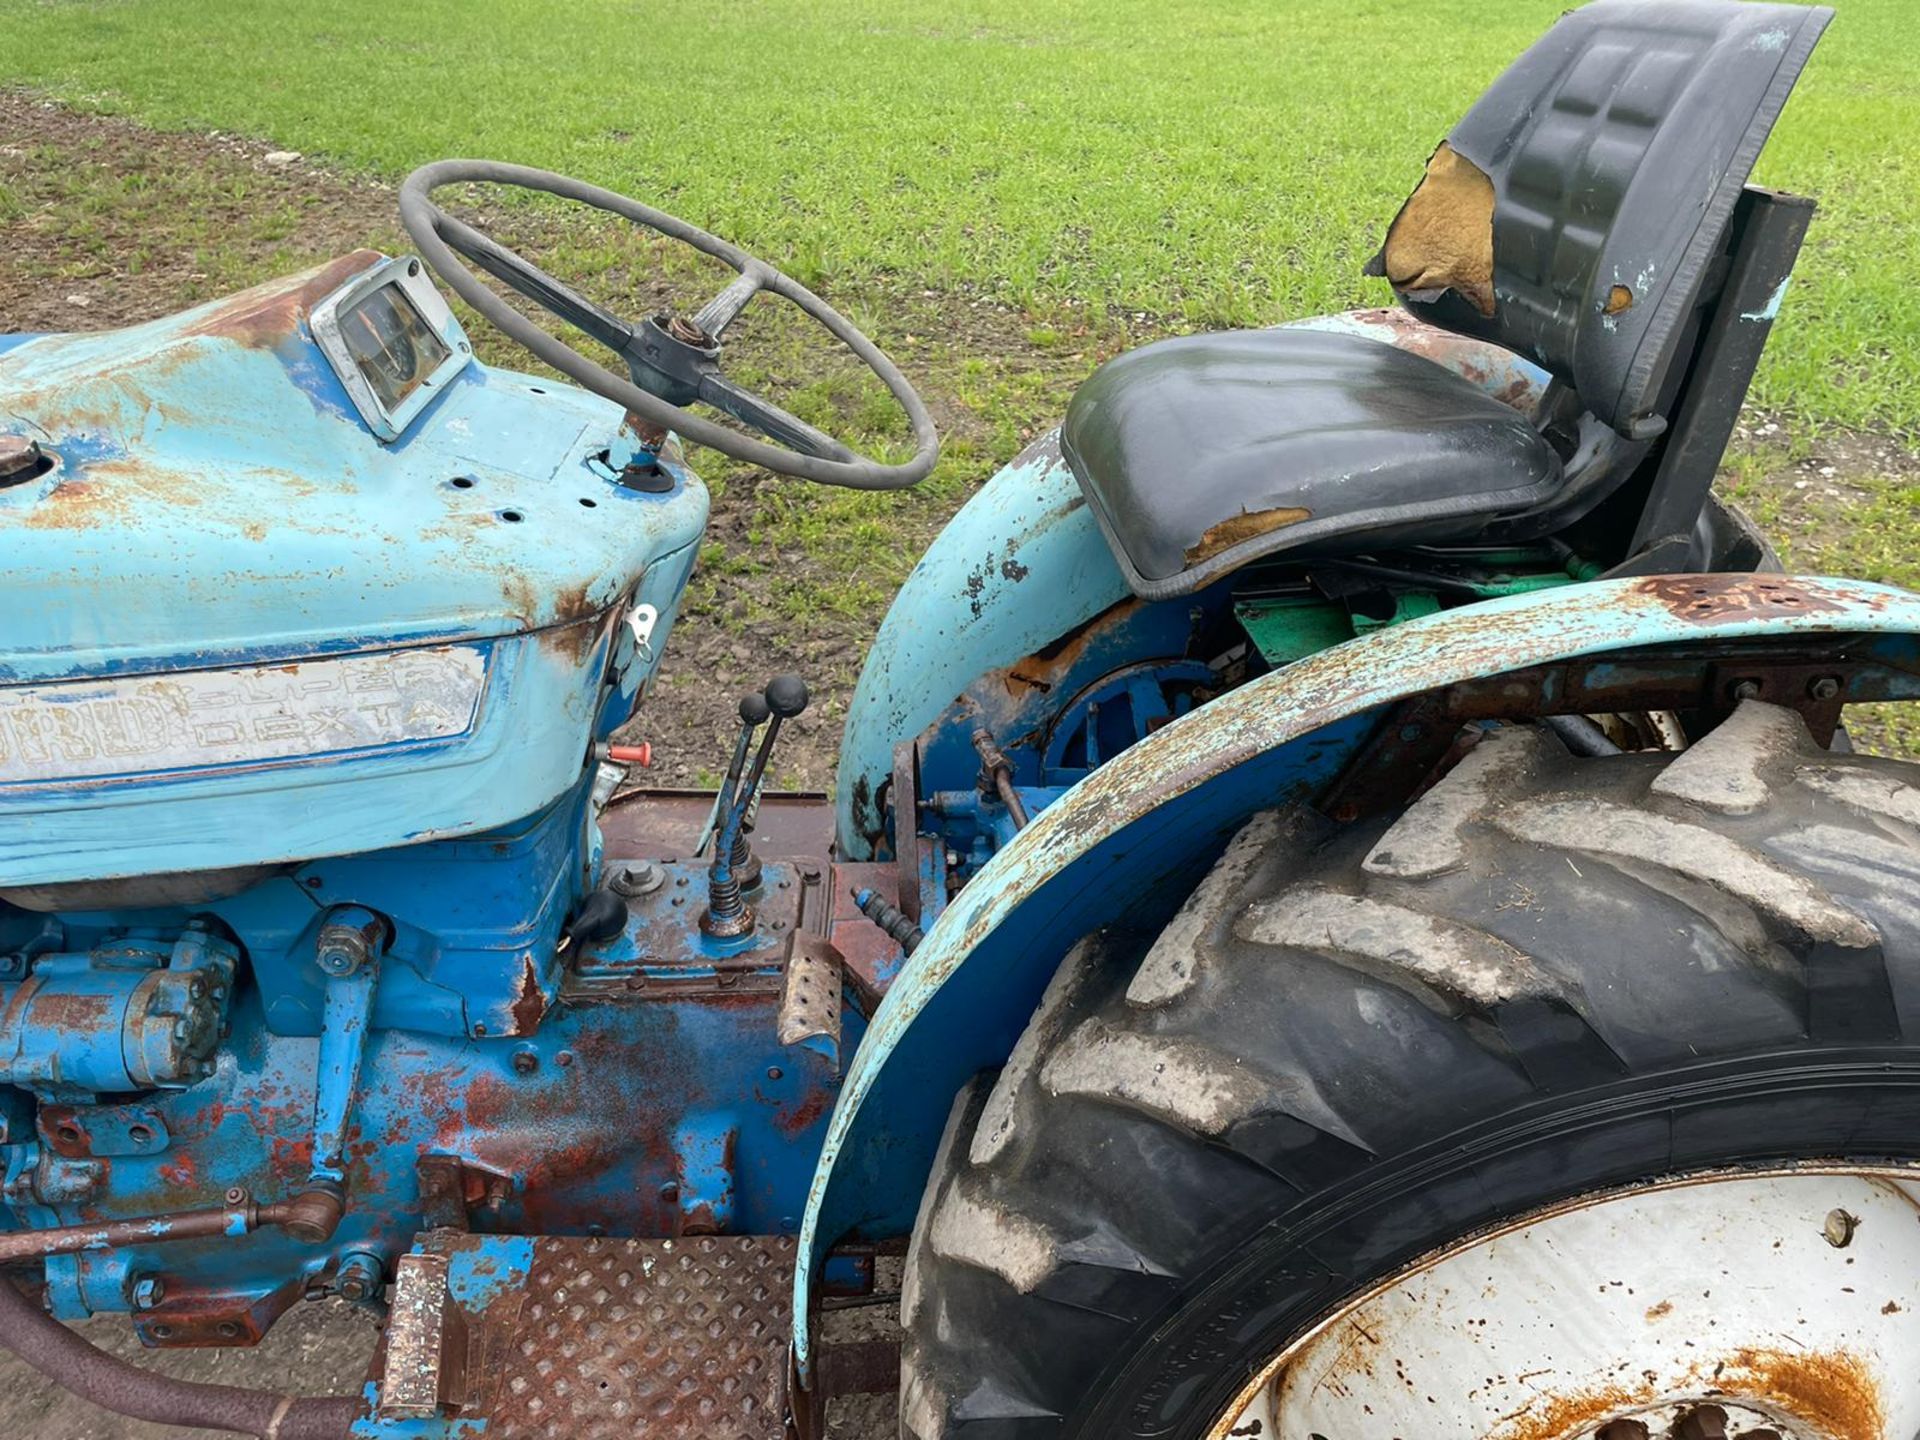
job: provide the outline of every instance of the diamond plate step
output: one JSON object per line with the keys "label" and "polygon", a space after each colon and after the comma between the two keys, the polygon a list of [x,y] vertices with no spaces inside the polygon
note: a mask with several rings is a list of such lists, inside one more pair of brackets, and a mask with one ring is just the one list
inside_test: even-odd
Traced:
{"label": "diamond plate step", "polygon": [[790,1237],[709,1236],[667,1240],[484,1236],[436,1230],[424,1236],[397,1268],[392,1320],[373,1374],[378,1399],[354,1429],[360,1437],[431,1437],[473,1433],[473,1421],[484,1421],[487,1440],[566,1436],[570,1440],[778,1440],[784,1435],[785,1363],[796,1247]]}

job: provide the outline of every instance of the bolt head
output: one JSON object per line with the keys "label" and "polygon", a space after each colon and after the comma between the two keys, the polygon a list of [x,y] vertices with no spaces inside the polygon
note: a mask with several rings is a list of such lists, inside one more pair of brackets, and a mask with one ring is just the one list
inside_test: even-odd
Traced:
{"label": "bolt head", "polygon": [[622,865],[613,870],[608,879],[608,887],[621,897],[631,898],[650,893],[660,888],[665,882],[665,874],[661,867],[651,862],[640,861],[627,865]]}
{"label": "bolt head", "polygon": [[373,913],[353,906],[341,906],[332,911],[320,930],[316,948],[316,962],[324,974],[339,978],[349,976],[383,952],[391,934],[386,921]]}
{"label": "bolt head", "polygon": [[1757,680],[1747,679],[1736,682],[1732,687],[1731,694],[1737,700],[1757,699],[1762,694],[1762,687]]}
{"label": "bolt head", "polygon": [[133,1286],[132,1297],[135,1309],[149,1309],[157,1307],[165,1297],[165,1282],[158,1276],[149,1276],[138,1279]]}
{"label": "bolt head", "polygon": [[1809,689],[1809,696],[1818,701],[1828,701],[1837,697],[1841,691],[1841,682],[1836,677],[1820,677],[1811,682]]}
{"label": "bolt head", "polygon": [[518,1050],[512,1057],[511,1064],[515,1073],[524,1076],[534,1074],[538,1069],[540,1064],[538,1054],[531,1050]]}

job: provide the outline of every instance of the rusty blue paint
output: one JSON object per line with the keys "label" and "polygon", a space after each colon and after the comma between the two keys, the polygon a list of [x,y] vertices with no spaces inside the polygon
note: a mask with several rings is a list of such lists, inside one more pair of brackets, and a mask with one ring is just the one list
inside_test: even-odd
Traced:
{"label": "rusty blue paint", "polygon": [[[556,799],[580,776],[590,741],[625,719],[672,626],[708,512],[706,491],[671,444],[660,457],[672,489],[646,495],[611,482],[593,464],[621,424],[620,408],[573,388],[470,362],[395,443],[383,443],[354,412],[307,328],[312,306],[380,259],[365,252],[151,324],[100,333],[38,336],[0,352],[0,433],[34,438],[56,462],[44,477],[0,490],[0,537],[10,591],[34,602],[0,607],[0,687],[75,682],[35,701],[34,722],[58,736],[0,734],[0,749],[58,743],[92,765],[83,784],[49,760],[45,782],[0,784],[0,883],[50,884],[351,853],[504,825]],[[320,738],[294,756],[223,764],[210,741],[194,765],[137,763],[151,748],[84,722],[184,673],[234,672],[236,686],[275,666],[341,654],[380,658],[456,641],[486,655],[485,696],[471,729],[436,742],[331,748]],[[642,658],[613,634],[620,615],[642,603],[657,611],[651,650]],[[285,796],[326,786],[327,804],[288,806]],[[623,669],[611,694],[603,692],[609,643]],[[134,757],[121,773],[97,773],[108,752]],[[323,725],[317,704],[295,718]]]}
{"label": "rusty blue paint", "polygon": [[[871,859],[886,843],[878,793],[892,772],[892,745],[935,726],[963,690],[988,673],[1004,669],[1084,625],[1129,596],[1128,587],[1060,451],[1057,429],[1040,437],[995,476],[955,515],[908,575],[876,635],[849,708],[839,759],[837,834],[840,853],[853,860]],[[1396,310],[1375,309],[1304,319],[1283,325],[1359,336],[1415,352],[1460,374],[1517,409],[1531,413],[1550,378],[1538,367],[1495,346],[1447,334]],[[966,752],[968,724],[949,724],[958,752]],[[1194,601],[1185,597],[1164,603],[1178,616]]]}
{"label": "rusty blue paint", "polygon": [[891,774],[893,745],[931,724],[975,677],[1035,650],[1125,597],[1127,586],[1061,454],[1056,429],[1041,437],[983,487],[944,528],[903,583],[869,651],[849,709],[839,757],[838,846],[850,860],[871,859],[882,840],[884,823],[877,804],[879,788]]}
{"label": "rusty blue paint", "polygon": [[849,1234],[902,1234],[909,1228],[945,1111],[963,1080],[1004,1060],[1043,987],[1072,941],[1105,923],[1163,920],[1234,830],[1254,811],[1318,793],[1350,761],[1385,705],[1428,689],[1553,661],[1641,647],[1821,633],[1868,633],[1920,638],[1920,595],[1862,581],[1725,577],[1594,582],[1482,602],[1356,639],[1253,681],[1153,734],[1087,778],[1037,817],[960,892],[901,970],[850,1068],[810,1192],[796,1278],[795,1353],[804,1369],[810,1365],[809,1300],[822,1249]]}

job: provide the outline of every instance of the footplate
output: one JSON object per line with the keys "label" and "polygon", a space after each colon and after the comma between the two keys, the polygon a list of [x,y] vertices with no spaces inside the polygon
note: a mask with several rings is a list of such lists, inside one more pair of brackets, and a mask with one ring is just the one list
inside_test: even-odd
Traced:
{"label": "footplate", "polygon": [[667,1240],[492,1236],[434,1230],[397,1267],[391,1323],[369,1387],[370,1409],[353,1430],[359,1437],[565,1437],[569,1440],[778,1440],[785,1434],[785,1373],[795,1247],[790,1237],[709,1236]]}

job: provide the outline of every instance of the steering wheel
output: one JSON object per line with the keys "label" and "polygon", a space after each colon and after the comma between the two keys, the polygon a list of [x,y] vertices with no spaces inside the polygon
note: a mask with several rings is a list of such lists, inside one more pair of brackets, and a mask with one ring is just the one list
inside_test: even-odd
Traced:
{"label": "steering wheel", "polygon": [[[776,268],[679,218],[583,181],[534,168],[488,161],[444,160],[415,169],[401,187],[399,206],[403,224],[429,266],[483,317],[553,368],[640,418],[741,461],[789,476],[860,490],[891,490],[909,487],[928,475],[938,456],[938,439],[927,407],[903,375],[874,343],[818,296]],[[546,193],[616,214],[725,262],[738,276],[690,319],[660,314],[635,324],[615,315],[437,206],[431,196],[439,188],[476,181]],[[788,299],[855,353],[888,389],[911,421],[917,451],[909,461],[892,465],[870,459],[726,377],[721,370],[722,335],[761,289]],[[460,256],[611,350],[625,360],[630,379],[621,376],[528,321],[475,276]],[[686,410],[696,400],[714,407],[780,444],[753,439]]]}

